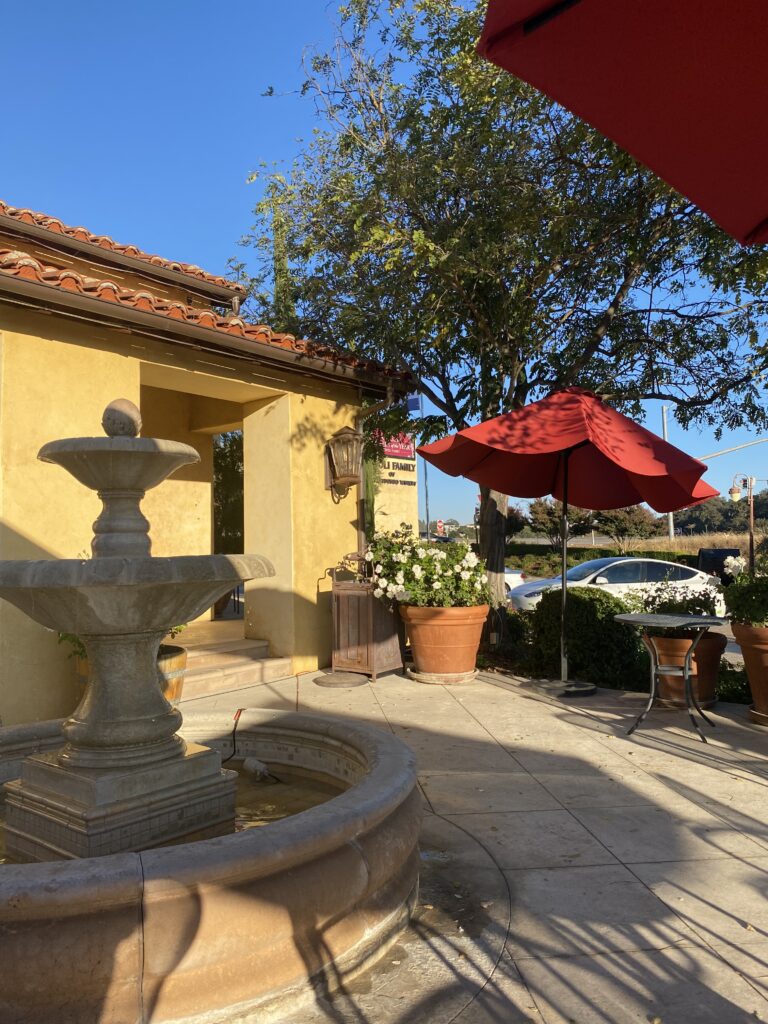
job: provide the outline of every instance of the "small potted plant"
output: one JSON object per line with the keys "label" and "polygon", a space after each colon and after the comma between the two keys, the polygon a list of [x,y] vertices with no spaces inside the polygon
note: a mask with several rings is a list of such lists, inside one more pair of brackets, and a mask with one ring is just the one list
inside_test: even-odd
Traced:
{"label": "small potted plant", "polygon": [[[165,697],[171,704],[176,705],[181,698],[187,662],[187,650],[175,644],[161,643],[158,652],[157,662],[159,681]],[[58,634],[58,642],[66,644],[70,649],[69,657],[75,659],[75,665],[79,698],[82,699],[87,686],[89,670],[86,648],[80,636],[63,632]],[[167,634],[167,638],[172,640],[184,629],[186,624],[180,624],[171,628]]]}
{"label": "small potted plant", "polygon": [[[716,616],[720,588],[716,585],[699,590],[666,581],[650,588],[643,597],[644,611],[659,614]],[[708,632],[698,641],[693,658],[694,675],[691,681],[694,698],[701,708],[711,707],[718,700],[716,691],[721,657],[727,643],[726,636]],[[659,665],[682,666],[697,631],[682,629],[675,629],[654,633],[652,639],[658,654]],[[683,678],[679,676],[660,674],[659,679],[659,703],[664,706],[686,707]]]}
{"label": "small potted plant", "polygon": [[454,682],[474,672],[482,630],[489,611],[487,577],[483,564],[464,542],[432,543],[416,538],[405,523],[400,530],[389,533],[377,532],[365,556],[370,571],[374,596],[389,603],[396,602],[408,631],[417,677],[428,681]]}
{"label": "small potted plant", "polygon": [[725,602],[730,616],[733,634],[742,651],[753,702],[749,713],[752,720],[761,725],[768,725],[768,575],[761,565],[753,576],[745,571],[745,560],[741,558],[727,558],[725,562],[725,569],[734,579],[725,590]]}

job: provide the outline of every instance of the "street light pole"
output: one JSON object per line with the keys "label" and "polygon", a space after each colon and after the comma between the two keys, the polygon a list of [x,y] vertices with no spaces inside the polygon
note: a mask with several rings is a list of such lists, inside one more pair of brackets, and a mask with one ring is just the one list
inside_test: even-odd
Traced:
{"label": "street light pole", "polygon": [[[746,487],[748,506],[748,560],[750,576],[754,576],[755,566],[754,523],[754,488],[757,478],[740,474],[735,474],[732,486],[729,490],[729,497],[734,501],[738,501],[741,496],[741,489]],[[738,478],[741,482],[739,487],[736,482]]]}

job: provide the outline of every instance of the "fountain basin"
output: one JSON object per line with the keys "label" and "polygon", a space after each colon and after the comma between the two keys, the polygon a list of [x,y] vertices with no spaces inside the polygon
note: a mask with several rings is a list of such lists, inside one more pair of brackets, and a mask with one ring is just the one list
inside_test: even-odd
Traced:
{"label": "fountain basin", "polygon": [[0,561],[0,595],[38,622],[51,629],[88,636],[142,633],[167,630],[200,614],[216,600],[243,579],[273,576],[274,570],[269,560],[257,555],[200,555],[169,557],[109,557],[81,560]]}
{"label": "fountain basin", "polygon": [[[91,1024],[95,1021],[209,1023],[240,1020],[257,1011],[259,1022],[285,1018],[317,989],[333,988],[376,958],[405,925],[416,892],[418,868],[417,841],[421,812],[412,752],[397,739],[374,728],[321,717],[276,711],[246,710],[237,729],[237,753],[349,786],[345,792],[292,818],[224,837],[138,852],[61,862],[0,867],[0,951],[4,980],[0,990],[0,1020],[28,1024]],[[186,713],[183,737],[231,753],[232,716]]]}

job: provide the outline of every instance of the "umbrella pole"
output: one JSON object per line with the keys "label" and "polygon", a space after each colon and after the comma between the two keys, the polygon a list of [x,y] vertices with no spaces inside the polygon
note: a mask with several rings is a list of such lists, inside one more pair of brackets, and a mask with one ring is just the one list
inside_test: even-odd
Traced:
{"label": "umbrella pole", "polygon": [[568,465],[570,450],[564,452],[563,471],[563,490],[561,524],[561,541],[562,555],[561,578],[561,635],[560,639],[561,657],[561,683],[568,683],[568,663],[566,633],[567,587],[567,555],[568,533]]}

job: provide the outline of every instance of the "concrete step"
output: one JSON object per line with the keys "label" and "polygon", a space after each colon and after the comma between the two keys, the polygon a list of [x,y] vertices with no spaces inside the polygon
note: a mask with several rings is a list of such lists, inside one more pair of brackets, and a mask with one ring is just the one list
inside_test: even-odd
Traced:
{"label": "concrete step", "polygon": [[275,681],[292,676],[292,665],[290,657],[277,658],[263,657],[246,657],[199,666],[194,658],[189,665],[184,679],[183,699],[190,699]]}
{"label": "concrete step", "polygon": [[213,644],[209,643],[198,647],[187,647],[187,663],[189,669],[199,669],[205,667],[223,667],[228,665],[233,666],[241,662],[245,663],[267,657],[269,653],[267,640],[240,639]]}

